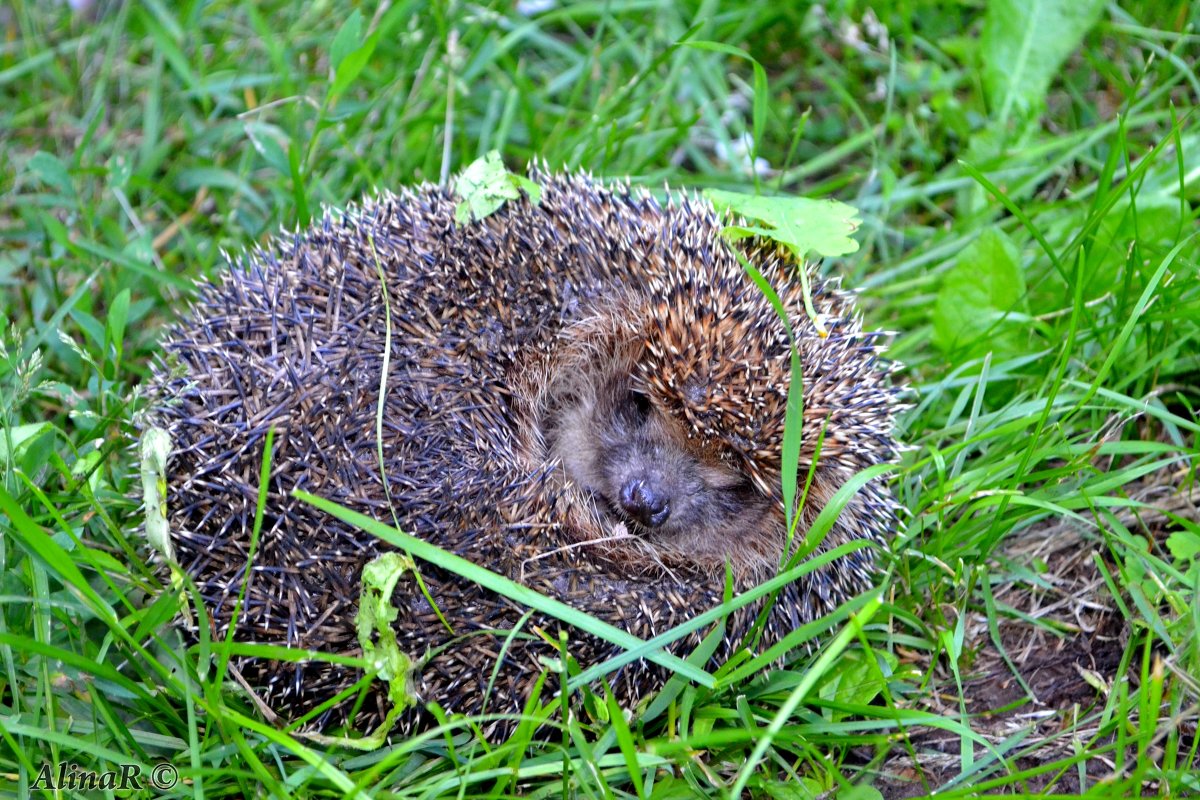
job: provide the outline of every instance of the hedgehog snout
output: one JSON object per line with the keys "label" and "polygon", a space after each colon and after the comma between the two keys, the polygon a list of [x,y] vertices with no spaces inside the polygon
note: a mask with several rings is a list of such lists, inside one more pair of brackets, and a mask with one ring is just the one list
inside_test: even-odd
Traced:
{"label": "hedgehog snout", "polygon": [[645,477],[634,477],[624,482],[619,491],[619,501],[623,511],[642,525],[654,529],[664,524],[671,515],[670,495],[657,482]]}

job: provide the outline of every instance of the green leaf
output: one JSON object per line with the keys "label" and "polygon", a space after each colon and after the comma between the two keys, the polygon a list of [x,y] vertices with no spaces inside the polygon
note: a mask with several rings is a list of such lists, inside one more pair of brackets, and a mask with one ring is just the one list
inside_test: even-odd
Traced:
{"label": "green leaf", "polygon": [[946,274],[934,307],[934,343],[946,354],[954,353],[959,363],[981,357],[989,352],[1004,357],[1024,352],[1026,333],[1023,323],[1027,309],[1024,278],[1018,249],[1008,236],[995,229],[989,229],[960,253],[955,266]]}
{"label": "green leaf", "polygon": [[80,457],[71,468],[71,475],[76,478],[86,475],[88,484],[93,494],[98,490],[101,474],[97,466],[102,461],[104,453],[100,450],[94,450]]}
{"label": "green leaf", "polygon": [[[856,650],[846,652],[840,660],[836,670],[831,671],[829,678],[820,688],[820,696],[840,704],[854,706],[867,706],[884,690],[888,673],[892,672],[898,664],[897,657],[885,651],[874,651],[864,652]],[[848,717],[848,713],[834,709],[831,714],[834,722]],[[887,665],[885,670],[871,662],[877,661]]]}
{"label": "green leaf", "polygon": [[[1164,195],[1151,195],[1138,198],[1135,208],[1128,200],[1118,201],[1097,228],[1088,259],[1088,269],[1083,292],[1084,300],[1090,300],[1112,290],[1117,285],[1135,244],[1139,247],[1141,259],[1150,263],[1158,263],[1176,242],[1185,224],[1177,199]],[[1136,275],[1152,271],[1140,269],[1141,264],[1135,262],[1132,267]]]}
{"label": "green leaf", "polygon": [[28,163],[29,169],[45,184],[57,190],[67,197],[75,198],[75,192],[70,175],[66,167],[59,158],[49,153],[39,151],[32,156]]}
{"label": "green leaf", "polygon": [[355,9],[341,26],[334,38],[330,50],[330,64],[335,73],[347,56],[361,47],[363,43],[362,33],[363,27],[363,16],[361,10]]}
{"label": "green leaf", "polygon": [[31,423],[0,429],[0,465],[11,459],[15,459],[21,451],[23,445],[45,432],[50,432],[54,430],[52,424],[48,422]]}
{"label": "green leaf", "polygon": [[1068,56],[1078,47],[1087,31],[1096,23],[1105,5],[1103,0],[988,0],[980,45],[984,87],[995,118],[1006,122],[1014,112],[1025,116],[1041,107],[1050,83]]}
{"label": "green leaf", "polygon": [[[801,262],[810,251],[825,256],[841,255],[857,251],[858,243],[849,236],[861,225],[855,209],[838,201],[793,197],[765,197],[718,190],[706,190],[705,195],[718,211],[729,211],[748,220],[757,220],[767,227],[735,224],[726,226],[722,233],[731,241],[757,236],[777,241],[789,249]],[[806,312],[822,338],[828,335],[822,317],[814,309],[806,267],[798,270]],[[775,305],[786,324],[786,316],[776,300]]]}
{"label": "green leaf", "polygon": [[131,294],[128,288],[119,293],[110,306],[108,312],[106,322],[106,337],[113,347],[116,354],[116,364],[119,365],[123,354],[124,335],[128,318]]}
{"label": "green leaf", "polygon": [[374,51],[378,38],[377,33],[364,40],[363,35],[363,18],[360,10],[356,9],[341,27],[335,37],[330,49],[330,61],[333,74],[333,80],[327,100],[342,94],[362,71]]}
{"label": "green leaf", "polygon": [[110,186],[121,189],[126,187],[133,173],[133,159],[124,153],[111,156],[106,163],[108,171]]}
{"label": "green leaf", "polygon": [[540,200],[541,191],[539,186],[527,178],[510,173],[505,167],[498,151],[491,151],[483,157],[473,162],[465,168],[457,180],[456,191],[459,198],[455,216],[457,223],[464,224],[486,218],[503,206],[507,201],[519,199],[522,189],[528,194],[531,204],[536,205]]}
{"label": "green leaf", "polygon": [[[356,621],[358,634],[364,657],[374,662],[378,675],[389,681],[398,678],[404,678],[412,662],[400,650],[391,624],[399,613],[391,601],[397,584],[404,575],[416,568],[412,558],[395,552],[387,552],[364,565],[361,577],[362,585],[359,610]],[[378,643],[373,639],[378,635]]]}
{"label": "green leaf", "polygon": [[252,183],[237,173],[223,168],[212,166],[202,166],[182,170],[176,178],[177,186],[180,191],[186,194],[206,187],[213,190],[234,192],[246,198],[260,211],[267,214],[269,207]]}
{"label": "green leaf", "polygon": [[[819,780],[806,776],[800,776],[798,780],[789,779],[784,782],[764,781],[761,785],[762,796],[771,798],[771,800],[815,800],[828,796],[828,787]],[[757,792],[747,796],[759,796]]]}
{"label": "green leaf", "polygon": [[1200,555],[1200,535],[1193,531],[1177,531],[1172,533],[1167,537],[1166,544],[1173,557],[1180,561],[1195,559]]}
{"label": "green leaf", "polygon": [[730,225],[726,230],[736,237],[762,236],[779,242],[789,248],[799,260],[810,253],[825,256],[838,256],[855,252],[859,245],[851,236],[861,224],[857,210],[846,204],[830,199],[824,200],[796,197],[765,197],[711,189],[704,193],[718,211],[727,210],[744,218],[761,222],[763,226]]}
{"label": "green leaf", "polygon": [[372,36],[363,46],[348,55],[336,72],[332,88],[330,90],[330,97],[335,97],[341,95],[361,72],[367,63],[374,50],[377,39]]}
{"label": "green leaf", "polygon": [[287,136],[278,127],[255,122],[245,124],[244,129],[254,148],[264,160],[269,165],[280,174],[285,176],[290,174],[289,159],[282,142],[288,142]]}
{"label": "green leaf", "polygon": [[530,204],[535,206],[540,203],[541,195],[541,187],[534,181],[524,176],[509,172],[509,176],[515,186],[524,191],[529,198]]}
{"label": "green leaf", "polygon": [[883,795],[879,790],[872,786],[864,784],[858,784],[845,787],[836,794],[837,800],[883,800]]}

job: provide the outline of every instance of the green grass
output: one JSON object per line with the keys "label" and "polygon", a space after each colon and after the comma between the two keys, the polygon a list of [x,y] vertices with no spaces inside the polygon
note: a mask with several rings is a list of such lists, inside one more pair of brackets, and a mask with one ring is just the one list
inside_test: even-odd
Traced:
{"label": "green grass", "polygon": [[[1194,236],[1200,187],[1199,11],[1182,0],[1109,3],[1093,19],[1022,25],[1008,2],[831,2],[824,11],[775,3],[564,2],[525,16],[510,3],[402,3],[362,9],[360,36],[344,3],[111,3],[78,15],[62,4],[17,1],[0,9],[0,470],[0,785],[24,794],[43,765],[172,764],[185,780],[169,793],[218,798],[257,794],[451,796],[727,796],[735,787],[757,796],[868,798],[943,786],[942,797],[1002,794],[1184,795],[1198,791],[1200,525],[1195,484],[1200,384],[1200,239]],[[596,694],[582,699],[586,713],[550,742],[530,742],[531,729],[493,748],[475,746],[463,725],[365,754],[305,743],[275,729],[167,631],[181,601],[163,593],[141,538],[136,444],[142,385],[163,334],[198,280],[218,274],[223,257],[373,189],[439,179],[495,148],[515,170],[534,159],[651,185],[836,197],[861,209],[860,250],[823,266],[859,289],[868,325],[898,332],[891,351],[914,390],[901,429],[911,447],[894,483],[910,520],[892,549],[878,610],[859,628],[840,618],[813,628],[819,648],[764,676],[757,662],[731,663],[714,674],[715,690],[676,680],[640,719],[627,724]],[[757,178],[746,168],[752,154],[772,169]]]}

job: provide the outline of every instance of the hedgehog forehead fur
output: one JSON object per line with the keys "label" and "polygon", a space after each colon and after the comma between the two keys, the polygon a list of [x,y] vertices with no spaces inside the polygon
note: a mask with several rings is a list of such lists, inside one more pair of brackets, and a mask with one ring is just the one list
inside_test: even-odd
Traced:
{"label": "hedgehog forehead fur", "polygon": [[[534,458],[561,464],[558,481],[574,483],[594,504],[593,526],[582,525],[575,531],[577,538],[622,542],[633,558],[649,555],[678,566],[717,569],[729,560],[742,571],[765,572],[778,563],[786,543],[783,515],[734,462],[730,451],[704,444],[663,403],[639,372],[639,362],[647,352],[641,328],[650,324],[653,305],[605,298],[602,309],[565,328],[534,392],[544,395],[539,418],[520,426],[538,435],[530,448]],[[610,543],[610,555],[620,548]]]}
{"label": "hedgehog forehead fur", "polygon": [[[782,321],[721,236],[722,221],[704,201],[677,197],[664,207],[645,192],[605,188],[586,176],[534,173],[542,201],[514,200],[484,220],[458,225],[453,191],[430,186],[381,196],[236,258],[220,284],[202,285],[194,306],[165,344],[184,374],[156,373],[157,418],[176,442],[168,477],[170,520],[180,563],[195,578],[216,629],[223,635],[242,596],[237,639],[342,653],[356,652],[355,612],[361,567],[385,548],[378,541],[295,500],[293,490],[303,488],[401,528],[645,639],[720,604],[729,565],[739,589],[771,576],[789,554],[779,481],[792,345]],[[878,356],[882,335],[863,331],[849,295],[812,275],[812,299],[830,331],[823,339],[804,312],[796,264],[775,246],[749,242],[738,247],[776,289],[788,316],[804,376],[800,474],[812,473],[800,524],[807,527],[846,479],[867,467],[894,459],[895,391]],[[418,661],[413,689],[450,712],[519,712],[553,648],[540,637],[509,632],[557,628],[561,624],[425,564],[420,573],[436,612],[414,580],[402,581],[394,598],[399,646]],[[767,616],[761,647],[871,585],[872,552],[860,548],[784,587]],[[244,658],[234,662],[267,705],[288,718],[306,712],[360,678],[353,669],[325,663]],[[852,542],[881,543],[896,526],[896,507],[882,479],[875,478],[850,500],[820,548]],[[639,661],[609,677],[614,691],[627,706],[663,683],[662,668]],[[266,433],[277,431],[262,530],[248,584],[243,587]],[[384,692],[375,690],[351,721],[352,699],[325,711],[311,725],[370,724],[387,713]],[[572,655],[587,665],[615,655],[615,646],[572,630]],[[761,609],[753,604],[731,615],[720,659],[737,646]],[[432,719],[419,707],[401,717],[401,730],[415,730]],[[701,640],[699,631],[671,648],[684,656]]]}

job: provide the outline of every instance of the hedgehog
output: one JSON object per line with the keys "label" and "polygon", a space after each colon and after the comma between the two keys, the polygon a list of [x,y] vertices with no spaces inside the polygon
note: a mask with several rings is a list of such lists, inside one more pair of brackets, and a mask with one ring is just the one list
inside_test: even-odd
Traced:
{"label": "hedgehog", "polygon": [[[167,503],[176,559],[198,587],[211,637],[225,637],[238,605],[235,640],[346,655],[361,654],[355,626],[362,568],[390,546],[294,497],[300,489],[380,520],[642,638],[650,638],[777,574],[833,494],[863,468],[894,461],[898,387],[882,354],[886,334],[864,330],[852,297],[770,241],[727,242],[724,217],[698,196],[672,196],[663,204],[647,191],[534,168],[537,202],[524,192],[484,219],[459,221],[454,187],[428,185],[374,197],[233,259],[219,282],[205,284],[167,339],[154,379],[155,419],[172,437]],[[506,735],[558,649],[559,622],[428,563],[394,590],[396,640],[414,664],[408,685],[417,703],[400,715],[397,732],[416,732],[432,724],[431,702],[448,714],[487,715],[486,735]],[[742,647],[764,648],[873,585],[875,552],[896,529],[899,508],[879,475],[853,494],[817,550],[864,543],[777,591],[763,624],[758,603],[730,613],[715,663]],[[308,715],[305,729],[372,725],[386,716],[390,701],[379,685],[336,703],[326,702],[363,679],[361,671],[338,663],[237,657],[232,662],[264,707],[285,721]],[[808,483],[797,535],[789,538],[782,492],[783,443],[793,342],[802,367],[804,404],[798,475]],[[621,706],[631,710],[670,677],[666,667],[639,660],[606,677]],[[570,655],[584,667],[619,654],[619,646],[567,627]],[[250,550],[267,434],[274,431],[260,537]],[[792,331],[738,259],[751,262],[775,289]],[[821,331],[805,311],[799,270],[809,270],[811,300],[826,326]],[[671,644],[670,652],[687,657],[708,631],[701,630]]]}

